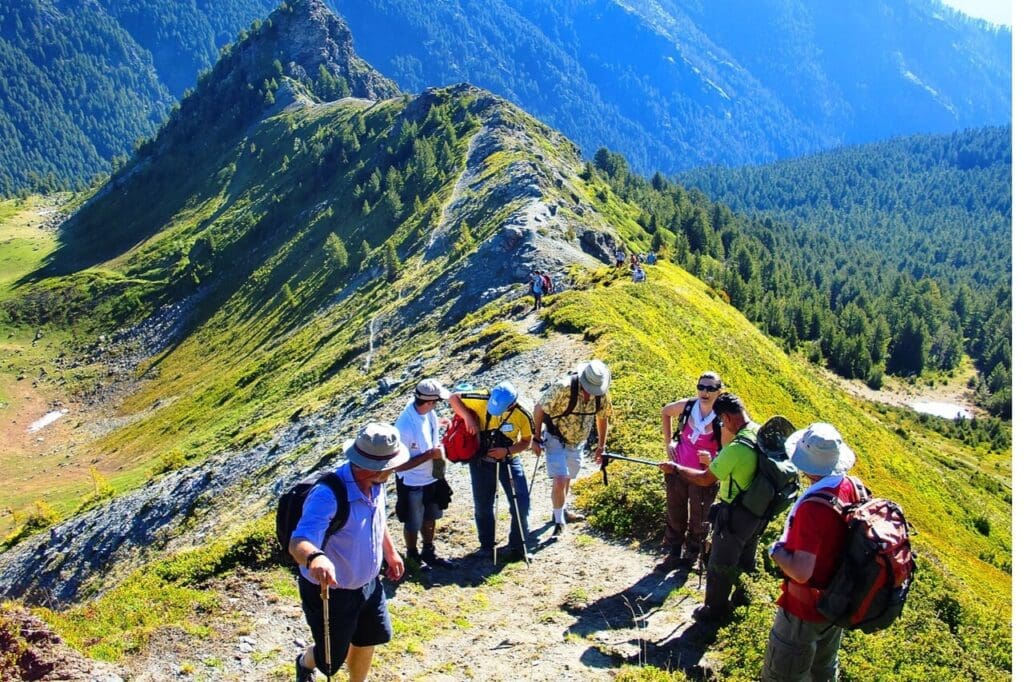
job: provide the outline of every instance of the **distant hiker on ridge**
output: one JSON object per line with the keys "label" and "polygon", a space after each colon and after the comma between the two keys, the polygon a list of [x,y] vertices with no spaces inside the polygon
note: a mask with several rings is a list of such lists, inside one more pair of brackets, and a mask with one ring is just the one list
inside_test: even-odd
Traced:
{"label": "distant hiker on ridge", "polygon": [[503,381],[489,391],[454,393],[448,398],[452,408],[463,420],[470,433],[480,433],[481,453],[469,462],[471,484],[473,495],[476,528],[482,554],[489,555],[494,551],[496,539],[494,507],[497,487],[499,480],[508,500],[510,513],[509,550],[512,558],[530,559],[526,541],[529,534],[529,489],[519,454],[529,446],[534,430],[530,415],[517,403],[518,393],[511,383]]}
{"label": "distant hiker on ridge", "polygon": [[[666,525],[663,542],[669,553],[655,569],[666,573],[686,563],[691,563],[698,558],[708,535],[708,513],[719,488],[719,481],[712,476],[704,485],[682,475],[684,466],[696,471],[704,470],[700,460],[703,453],[713,461],[721,447],[721,429],[713,405],[722,390],[722,381],[717,373],[709,371],[701,374],[696,383],[696,396],[666,404],[661,411],[663,438],[668,460],[659,466],[665,475],[666,501]],[[673,434],[672,419],[678,419],[678,426]]]}
{"label": "distant hiker on ridge", "polygon": [[847,526],[829,502],[809,497],[824,494],[836,497],[843,505],[859,501],[858,490],[847,474],[857,459],[833,425],[825,423],[815,423],[793,434],[786,440],[786,450],[796,468],[806,475],[812,483],[791,509],[781,537],[771,548],[770,556],[782,570],[785,578],[772,629],[769,636],[761,678],[765,682],[811,679],[816,680],[838,680],[838,657],[843,629],[823,616],[816,607],[823,588],[828,586],[837,570],[847,535]]}
{"label": "distant hiker on ridge", "polygon": [[[422,569],[451,568],[455,565],[450,561],[437,555],[434,543],[436,520],[440,519],[451,498],[451,490],[443,477],[444,461],[441,447],[440,424],[435,409],[437,403],[450,397],[449,392],[436,379],[425,379],[417,384],[414,395],[395,423],[403,445],[410,450],[411,460],[397,470],[397,492],[396,515],[404,524],[404,536],[407,559],[418,562]],[[417,533],[423,538],[422,552],[417,551]]]}
{"label": "distant hiker on ridge", "polygon": [[546,466],[548,475],[552,480],[552,515],[555,537],[561,535],[567,522],[582,520],[582,516],[568,510],[567,505],[571,482],[578,475],[587,441],[592,431],[596,428],[597,444],[593,454],[599,460],[605,449],[611,405],[608,393],[611,378],[609,369],[601,360],[591,360],[556,382],[541,395],[534,409],[534,423],[538,425],[538,431],[531,444],[534,453],[540,457],[542,446],[546,451]]}
{"label": "distant hiker on ridge", "polygon": [[542,297],[545,292],[543,273],[539,270],[535,270],[531,273],[530,280],[530,290],[534,300],[533,310],[536,311],[541,307],[541,303]]}
{"label": "distant hiker on ridge", "polygon": [[[391,539],[386,522],[384,483],[393,470],[409,461],[409,452],[400,441],[397,429],[387,424],[369,423],[360,430],[354,440],[346,444],[344,453],[348,461],[335,471],[347,490],[347,522],[327,538],[327,529],[338,508],[337,497],[327,484],[318,484],[309,493],[289,546],[290,554],[300,566],[299,589],[304,614],[313,636],[313,644],[297,657],[295,664],[297,682],[315,682],[315,667],[330,677],[346,662],[350,681],[365,681],[370,670],[375,646],[391,641],[392,629],[380,573],[382,562],[386,562],[388,579],[397,580],[404,574],[404,564]],[[325,648],[324,605],[321,589],[327,587],[330,649]]]}

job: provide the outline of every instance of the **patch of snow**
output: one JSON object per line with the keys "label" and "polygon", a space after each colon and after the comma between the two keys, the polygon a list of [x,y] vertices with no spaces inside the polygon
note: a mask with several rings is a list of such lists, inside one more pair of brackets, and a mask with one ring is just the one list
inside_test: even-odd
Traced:
{"label": "patch of snow", "polygon": [[31,423],[28,428],[28,432],[33,433],[40,430],[56,421],[63,416],[68,413],[67,408],[55,411],[51,411],[39,419]]}
{"label": "patch of snow", "polygon": [[958,418],[973,419],[973,414],[965,407],[951,403],[935,401],[921,401],[908,404],[916,412],[933,415],[952,420]]}

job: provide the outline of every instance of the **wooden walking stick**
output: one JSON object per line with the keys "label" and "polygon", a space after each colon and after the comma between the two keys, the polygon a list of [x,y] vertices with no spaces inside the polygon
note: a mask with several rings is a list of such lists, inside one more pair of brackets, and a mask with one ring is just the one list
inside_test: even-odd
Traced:
{"label": "wooden walking stick", "polygon": [[326,583],[321,583],[321,592],[323,612],[324,642],[325,660],[328,673],[326,679],[330,682],[332,675],[331,676],[332,667],[329,622],[329,589]]}

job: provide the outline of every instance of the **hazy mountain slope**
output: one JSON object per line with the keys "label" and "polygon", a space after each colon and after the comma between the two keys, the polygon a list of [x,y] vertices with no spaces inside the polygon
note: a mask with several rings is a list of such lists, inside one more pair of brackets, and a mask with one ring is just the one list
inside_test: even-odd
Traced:
{"label": "hazy mountain slope", "polygon": [[639,172],[673,171],[704,164],[766,161],[839,144],[865,141],[907,132],[946,131],[989,123],[1003,124],[1009,119],[1009,34],[970,20],[933,0],[889,0],[859,4],[837,12],[834,4],[809,0],[687,4],[677,2],[580,0],[555,4],[525,0],[420,5],[403,0],[338,3],[365,55],[408,90],[468,79],[514,101],[579,142],[588,156],[601,145],[623,152]]}
{"label": "hazy mountain slope", "polygon": [[0,4],[0,140],[0,197],[24,188],[47,192],[60,187],[83,187],[95,174],[109,172],[111,159],[130,152],[135,141],[150,136],[163,121],[176,98],[195,83],[199,71],[212,65],[218,55],[218,47],[229,43],[253,20],[266,14],[275,4],[274,0],[227,0],[190,2],[119,0],[85,3],[62,0],[29,0]]}

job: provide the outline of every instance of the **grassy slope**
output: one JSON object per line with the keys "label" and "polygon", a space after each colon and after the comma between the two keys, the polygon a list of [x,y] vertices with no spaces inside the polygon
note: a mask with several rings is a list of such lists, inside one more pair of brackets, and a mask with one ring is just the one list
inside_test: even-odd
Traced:
{"label": "grassy slope", "polygon": [[[659,406],[690,393],[695,378],[705,369],[719,370],[729,388],[743,397],[756,420],[783,413],[800,426],[816,420],[834,422],[858,455],[857,473],[876,494],[900,501],[918,532],[914,544],[923,568],[906,616],[897,628],[875,637],[850,636],[846,656],[859,664],[850,667],[852,679],[874,679],[891,674],[907,679],[952,679],[971,674],[1006,676],[1009,669],[1009,575],[991,564],[1007,561],[1011,553],[1009,492],[992,495],[970,470],[948,468],[947,460],[962,449],[906,419],[899,436],[886,416],[834,389],[816,370],[800,360],[789,358],[701,283],[673,266],[659,265],[647,285],[632,285],[605,271],[597,275],[594,289],[566,294],[545,315],[560,328],[582,331],[596,342],[599,355],[611,361],[616,414],[610,447],[641,457],[661,458]],[[651,537],[661,532],[662,496],[659,475],[654,469],[612,464],[612,485],[604,489],[595,478],[582,484],[580,498],[595,513],[600,526],[623,533]],[[752,588],[762,598],[716,640],[728,675],[742,680],[754,677],[769,624],[777,578],[764,576]],[[879,653],[904,638],[913,642],[900,655]],[[982,535],[974,523],[979,515],[990,520],[990,534]],[[781,518],[765,535],[764,544],[775,538]]]}

